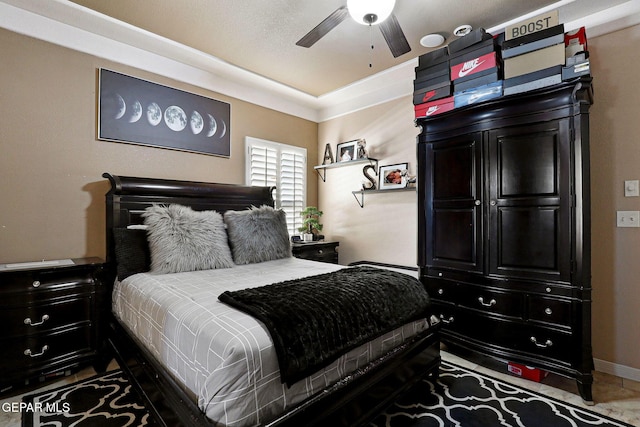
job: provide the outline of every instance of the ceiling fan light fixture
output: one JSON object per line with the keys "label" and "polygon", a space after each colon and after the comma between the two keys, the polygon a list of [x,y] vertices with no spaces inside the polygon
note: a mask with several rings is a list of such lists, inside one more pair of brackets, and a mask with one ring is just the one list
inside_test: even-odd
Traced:
{"label": "ceiling fan light fixture", "polygon": [[392,12],[395,5],[395,0],[347,0],[347,9],[352,18],[357,22],[363,25],[376,25],[381,23],[389,17]]}

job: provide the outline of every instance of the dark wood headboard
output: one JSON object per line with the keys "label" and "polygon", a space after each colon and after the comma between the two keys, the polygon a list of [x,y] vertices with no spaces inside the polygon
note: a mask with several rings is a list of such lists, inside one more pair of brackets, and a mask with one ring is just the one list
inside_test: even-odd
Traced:
{"label": "dark wood headboard", "polygon": [[110,181],[111,189],[106,195],[106,226],[107,262],[111,267],[115,259],[113,229],[142,223],[141,215],[146,208],[154,204],[180,204],[189,206],[195,210],[215,210],[222,213],[228,210],[240,210],[255,206],[267,205],[274,206],[274,201],[272,195],[274,187],[255,187],[238,185],[135,177],[117,176],[105,172],[102,176]]}

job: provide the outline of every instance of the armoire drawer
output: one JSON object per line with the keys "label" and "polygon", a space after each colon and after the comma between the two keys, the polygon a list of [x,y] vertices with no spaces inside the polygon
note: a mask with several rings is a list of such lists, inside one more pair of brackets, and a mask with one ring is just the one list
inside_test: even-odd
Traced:
{"label": "armoire drawer", "polygon": [[438,318],[445,328],[448,327],[455,322],[455,317],[456,309],[455,305],[447,303],[440,302],[437,300],[432,300],[432,313]]}
{"label": "armoire drawer", "polygon": [[521,322],[485,316],[469,310],[459,308],[455,314],[455,320],[451,326],[451,330],[463,334],[484,345],[490,345],[502,347],[508,351],[527,353],[533,356],[561,360],[566,359],[566,355],[571,351],[572,337],[571,333],[548,328],[525,325]]}
{"label": "armoire drawer", "polygon": [[434,299],[451,302],[456,300],[456,289],[457,283],[453,281],[441,279],[427,278],[423,279],[423,283],[430,297]]}
{"label": "armoire drawer", "polygon": [[557,325],[563,327],[571,327],[571,323],[572,305],[571,301],[561,300],[530,295],[527,297],[528,315],[529,320]]}
{"label": "armoire drawer", "polygon": [[507,292],[485,287],[463,284],[459,284],[457,291],[457,301],[459,305],[483,312],[489,314],[505,316],[519,319],[523,317],[524,300],[522,294],[515,292]]}

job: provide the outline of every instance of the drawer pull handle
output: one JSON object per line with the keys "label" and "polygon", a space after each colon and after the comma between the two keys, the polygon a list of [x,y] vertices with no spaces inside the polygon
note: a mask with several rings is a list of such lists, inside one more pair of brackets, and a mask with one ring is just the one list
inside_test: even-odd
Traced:
{"label": "drawer pull handle", "polygon": [[48,345],[44,345],[40,353],[33,354],[31,350],[30,349],[26,349],[24,352],[25,355],[30,357],[33,358],[41,356],[49,349]]}
{"label": "drawer pull handle", "polygon": [[498,302],[494,299],[492,299],[487,303],[485,303],[483,297],[479,297],[478,300],[480,304],[486,307],[490,307],[496,304]]}
{"label": "drawer pull handle", "polygon": [[24,320],[24,324],[29,325],[33,327],[41,325],[50,318],[49,315],[45,314],[44,314],[41,319],[41,321],[33,324],[31,318],[25,318]]}
{"label": "drawer pull handle", "polygon": [[441,288],[439,288],[437,292],[440,296],[441,295],[444,293],[444,290]]}
{"label": "drawer pull handle", "polygon": [[323,254],[323,250],[321,249],[319,249],[318,252],[318,254]]}
{"label": "drawer pull handle", "polygon": [[41,284],[41,282],[37,280],[33,281],[32,285],[34,288],[38,288]]}
{"label": "drawer pull handle", "polygon": [[445,315],[440,315],[440,318],[443,323],[448,324],[452,323],[454,322],[454,318],[455,317],[451,316],[447,319],[443,316]]}
{"label": "drawer pull handle", "polygon": [[545,314],[550,315],[553,313],[552,309],[548,307],[544,310]]}
{"label": "drawer pull handle", "polygon": [[533,335],[530,339],[532,343],[534,343],[537,347],[541,348],[545,348],[553,346],[553,344],[551,340],[549,339],[543,344],[537,342],[537,340]]}

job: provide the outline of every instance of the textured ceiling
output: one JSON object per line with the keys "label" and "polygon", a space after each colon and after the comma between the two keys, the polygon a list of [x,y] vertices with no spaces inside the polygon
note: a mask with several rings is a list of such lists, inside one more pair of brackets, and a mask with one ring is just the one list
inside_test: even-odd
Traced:
{"label": "textured ceiling", "polygon": [[[294,43],[336,9],[346,4],[346,0],[160,0],[72,0],[77,4],[211,55],[231,64],[315,96],[325,94],[412,59],[430,50],[419,45],[420,38],[429,33],[440,33],[449,41],[454,39],[452,32],[455,27],[465,24],[488,29],[556,2],[547,0],[397,0],[394,11],[412,49],[408,54],[393,58],[378,28],[360,25],[348,18],[310,48],[299,47]],[[575,0],[560,8],[560,21],[567,22],[627,0]]]}

